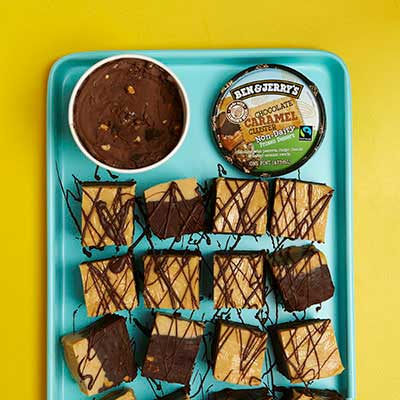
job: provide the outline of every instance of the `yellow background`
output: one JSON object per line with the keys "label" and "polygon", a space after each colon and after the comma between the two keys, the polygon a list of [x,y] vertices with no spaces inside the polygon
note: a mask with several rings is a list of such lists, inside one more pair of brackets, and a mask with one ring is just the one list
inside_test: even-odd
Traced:
{"label": "yellow background", "polygon": [[52,63],[60,56],[76,51],[110,49],[293,47],[324,49],[337,53],[346,61],[351,76],[353,93],[355,236],[356,347],[357,359],[357,399],[400,399],[399,341],[400,273],[399,252],[400,244],[399,129],[400,57],[400,2],[396,0],[365,1],[231,0],[164,1],[150,0],[87,1],[81,0],[58,1],[46,0],[0,0],[0,85],[0,165],[1,169],[0,228],[2,256],[0,260],[0,303],[2,310],[0,337],[0,397],[6,399],[45,400],[46,253],[45,240],[45,106],[47,74]]}

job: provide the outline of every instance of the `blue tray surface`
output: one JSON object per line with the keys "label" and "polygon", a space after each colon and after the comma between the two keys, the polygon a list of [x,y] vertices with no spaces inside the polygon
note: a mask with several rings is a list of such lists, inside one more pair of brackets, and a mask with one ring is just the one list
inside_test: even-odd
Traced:
{"label": "blue tray surface", "polygon": [[[325,245],[317,245],[327,256],[336,290],[334,297],[323,304],[319,311],[315,306],[307,310],[307,318],[332,318],[345,370],[340,376],[316,381],[312,387],[336,389],[350,399],[355,398],[353,307],[351,136],[350,84],[347,71],[341,60],[331,53],[306,50],[261,50],[170,51],[135,51],[156,58],[168,65],[179,77],[187,90],[191,107],[191,124],[187,139],[174,157],[161,167],[138,175],[120,175],[117,180],[135,178],[137,182],[137,194],[141,195],[144,189],[160,182],[194,176],[201,182],[209,181],[218,175],[217,164],[221,162],[230,177],[246,177],[243,173],[225,162],[214,143],[210,127],[210,112],[219,90],[229,78],[247,67],[261,63],[285,64],[298,70],[316,83],[324,98],[327,115],[327,127],[326,136],[318,152],[300,170],[301,179],[327,183],[336,190],[331,205]],[[84,398],[71,376],[64,362],[60,339],[65,334],[72,332],[74,323],[78,330],[92,322],[86,315],[78,265],[89,258],[82,253],[78,232],[70,215],[58,180],[57,167],[63,188],[75,192],[74,175],[81,180],[94,180],[95,166],[83,156],[75,144],[68,128],[67,113],[68,101],[74,85],[82,74],[94,63],[108,56],[127,52],[90,52],[69,55],[56,62],[50,72],[48,92],[47,138],[48,249],[48,400],[76,400]],[[207,369],[207,361],[210,357],[210,339],[213,329],[213,323],[206,323],[207,344],[200,349],[191,383],[193,397],[200,400],[205,392],[235,386],[216,381]],[[141,298],[141,306],[132,313],[133,320],[126,322],[135,344],[135,353],[140,365],[147,345],[147,338],[137,326],[135,319],[150,327],[152,319],[151,311],[145,309]],[[132,384],[138,399],[147,400],[170,392],[179,385],[161,383],[158,387],[139,375]],[[203,267],[201,309],[190,316],[197,320],[207,319],[214,313],[209,295],[211,275]],[[272,249],[271,239],[266,236],[256,240],[252,237],[243,237],[237,246],[238,250]],[[227,314],[219,314],[237,322],[242,318],[248,323],[262,328],[254,310],[243,311],[241,316],[234,310]],[[202,242],[201,249],[210,266],[212,253],[218,249],[217,240],[225,247],[228,236],[213,235],[212,245]],[[261,312],[266,316],[269,310],[271,317],[275,317],[275,298],[271,293],[267,299],[268,306]],[[98,259],[115,254],[116,248],[110,247],[101,252],[93,250],[92,259]],[[135,258],[139,265],[141,256],[149,248],[145,240],[135,248]],[[273,377],[275,385],[289,386],[289,382],[274,368]],[[294,315],[285,312],[279,305],[279,322],[294,321]],[[69,198],[73,214],[80,217],[80,203]],[[157,248],[168,248],[172,240],[154,240]],[[103,180],[111,180],[107,171],[101,169],[97,172]],[[264,384],[271,384],[271,373],[264,378]],[[187,238],[175,248],[187,245]],[[296,171],[288,177],[299,177]],[[268,353],[273,360],[273,353],[269,347]],[[289,244],[301,244],[306,242],[296,241]],[[142,232],[138,227],[135,238]],[[183,312],[183,316],[189,316],[190,312]],[[121,248],[120,253],[127,249]]]}

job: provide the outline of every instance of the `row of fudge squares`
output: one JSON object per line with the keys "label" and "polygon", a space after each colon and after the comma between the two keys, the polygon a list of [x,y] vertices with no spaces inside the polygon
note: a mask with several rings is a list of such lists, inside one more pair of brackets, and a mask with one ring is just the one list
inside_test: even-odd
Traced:
{"label": "row of fudge squares", "polygon": [[[272,184],[267,181],[219,178],[214,181],[215,195],[212,233],[251,235],[262,235],[267,233],[267,225],[270,233],[275,236],[324,242],[329,204],[334,190],[326,185],[295,180],[278,179]],[[82,246],[102,247],[108,245],[130,245],[133,240],[134,224],[135,182],[102,184],[94,183],[85,183],[82,187]],[[205,205],[196,179],[190,178],[160,184],[143,191],[147,214],[147,221],[153,233],[161,239],[172,237],[178,238],[185,234],[207,231]],[[270,185],[272,190],[272,209],[269,213]]]}
{"label": "row of fudge squares", "polygon": [[[263,252],[215,252],[213,259],[213,286],[214,308],[247,308],[260,309],[266,304],[266,272],[270,275],[272,284],[287,311],[302,311],[314,304],[320,304],[333,296],[334,288],[325,255],[313,245],[297,247],[292,246],[267,255]],[[143,294],[145,306],[149,308],[176,309],[200,309],[200,267],[202,258],[200,252],[178,251],[150,251],[143,256],[144,272],[144,285]],[[131,310],[139,304],[132,256],[128,254],[105,260],[86,262],[80,265],[84,296],[88,315],[94,317],[121,310]]]}
{"label": "row of fudge squares", "polygon": [[[213,345],[213,356],[212,367],[214,378],[220,381],[242,385],[256,386],[261,384],[268,336],[272,341],[279,371],[293,383],[303,383],[337,375],[344,371],[331,321],[327,320],[305,320],[271,326],[268,333],[255,328],[230,322],[218,320]],[[62,341],[66,361],[72,375],[85,395],[94,395],[135,379],[138,370],[124,318],[117,315],[107,315],[81,331],[63,337]],[[157,313],[154,322],[141,374],[148,378],[189,386],[192,373],[204,332],[204,323],[182,319],[178,316]]]}
{"label": "row of fudge squares", "polygon": [[[282,388],[282,395],[281,400],[344,400],[343,396],[339,393],[337,391],[325,389],[313,389],[306,387],[292,387],[290,388]],[[220,391],[209,394],[208,399],[211,400],[273,400],[270,390],[267,388],[259,388],[257,389],[224,389]],[[132,389],[123,389],[111,393],[102,398],[101,400],[137,400]],[[178,390],[158,399],[160,400],[191,400],[185,389],[178,389]]]}

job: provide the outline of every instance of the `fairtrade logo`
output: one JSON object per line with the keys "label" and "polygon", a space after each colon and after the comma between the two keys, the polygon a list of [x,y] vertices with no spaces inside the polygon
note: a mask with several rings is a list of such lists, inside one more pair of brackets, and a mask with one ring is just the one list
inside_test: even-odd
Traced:
{"label": "fairtrade logo", "polygon": [[304,125],[299,127],[300,128],[299,133],[299,140],[302,141],[311,141],[312,139],[313,127],[309,125]]}

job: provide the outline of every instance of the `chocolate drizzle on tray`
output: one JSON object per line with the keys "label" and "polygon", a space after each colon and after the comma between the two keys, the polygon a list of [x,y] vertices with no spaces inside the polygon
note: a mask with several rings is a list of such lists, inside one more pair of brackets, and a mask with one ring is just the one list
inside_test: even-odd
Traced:
{"label": "chocolate drizzle on tray", "polygon": [[[200,354],[197,359],[191,379],[187,384],[192,398],[207,399],[214,389],[212,343],[213,332],[221,320],[242,323],[252,318],[256,326],[264,332],[272,326],[276,326],[280,317],[281,310],[272,288],[268,287],[262,288],[260,281],[251,285],[254,292],[253,298],[259,298],[260,288],[265,299],[264,305],[257,309],[242,310],[238,309],[219,309],[205,313],[200,310],[182,311],[185,317],[205,324],[205,333],[200,342]],[[171,239],[165,254],[173,254],[177,251],[187,254],[201,251],[203,273],[208,274],[208,278],[212,277],[212,267],[208,248],[213,245],[228,253],[235,252],[238,247],[247,247],[242,242],[244,232],[249,232],[257,240],[256,227],[257,212],[253,213],[251,201],[255,194],[256,187],[260,189],[262,204],[257,213],[267,212],[268,204],[268,187],[260,181],[244,181],[241,187],[228,189],[231,198],[227,200],[234,206],[244,211],[244,215],[235,227],[236,231],[229,236],[215,236],[205,231],[183,235],[182,231]],[[145,242],[145,247],[149,249],[151,254],[156,254],[155,248],[160,246],[154,238],[143,199],[139,195],[134,199],[137,212],[133,217],[138,224],[135,236],[128,245],[128,254],[133,255],[136,248]],[[136,350],[141,353],[140,349],[146,348],[145,343],[151,335],[151,330],[147,322],[143,322],[143,316],[153,314],[152,310],[147,310],[142,306],[132,311],[131,325],[144,335],[133,338]],[[252,376],[251,381],[263,384],[275,399],[276,394],[275,379],[276,362],[269,347],[267,347],[262,377]],[[62,192],[72,219],[74,207],[70,207],[71,202],[80,202],[82,181],[73,176],[74,191],[66,190],[59,179]],[[270,240],[270,246],[256,241],[258,249],[273,253],[278,252],[289,239],[282,237],[278,239],[266,231]],[[202,206],[208,209],[212,198],[210,186],[207,182],[198,185]],[[168,390],[152,378],[147,377],[148,386],[156,398],[161,398]],[[178,268],[177,275],[181,275],[188,288],[188,294],[194,309],[196,304],[196,294],[192,290],[189,277]],[[200,286],[200,295],[198,300],[201,304],[209,301],[209,288]],[[181,195],[178,188],[172,183],[165,194],[173,199]],[[249,342],[249,348],[244,347],[243,351],[251,350],[256,356],[261,351],[255,344]],[[126,308],[121,298],[114,296],[109,302]],[[240,375],[244,376],[248,372],[249,364],[245,362],[240,369]],[[306,311],[301,315],[293,313],[294,321],[306,319]],[[217,208],[217,215],[223,215],[228,206],[226,204]],[[226,170],[221,166],[217,166],[219,176],[226,176]],[[181,300],[169,291],[176,305],[182,306]],[[237,278],[232,271],[226,274],[227,280]],[[109,269],[119,271],[118,264],[111,263]],[[167,277],[167,285],[171,290],[171,277]],[[143,275],[140,263],[137,275]],[[156,267],[159,272],[163,270],[162,263]],[[307,388],[310,384],[307,379],[302,382]],[[139,250],[135,257],[142,257]],[[74,224],[80,229],[76,218]],[[179,317],[179,313],[174,312],[171,314]],[[224,181],[237,181],[232,179],[224,179]],[[230,226],[225,220],[223,226]],[[171,354],[177,357],[175,349]],[[100,177],[99,186],[103,186]],[[159,243],[168,244],[166,240]],[[254,361],[253,356],[248,359]],[[117,233],[113,238],[118,238]],[[291,208],[289,200],[287,204]]]}

